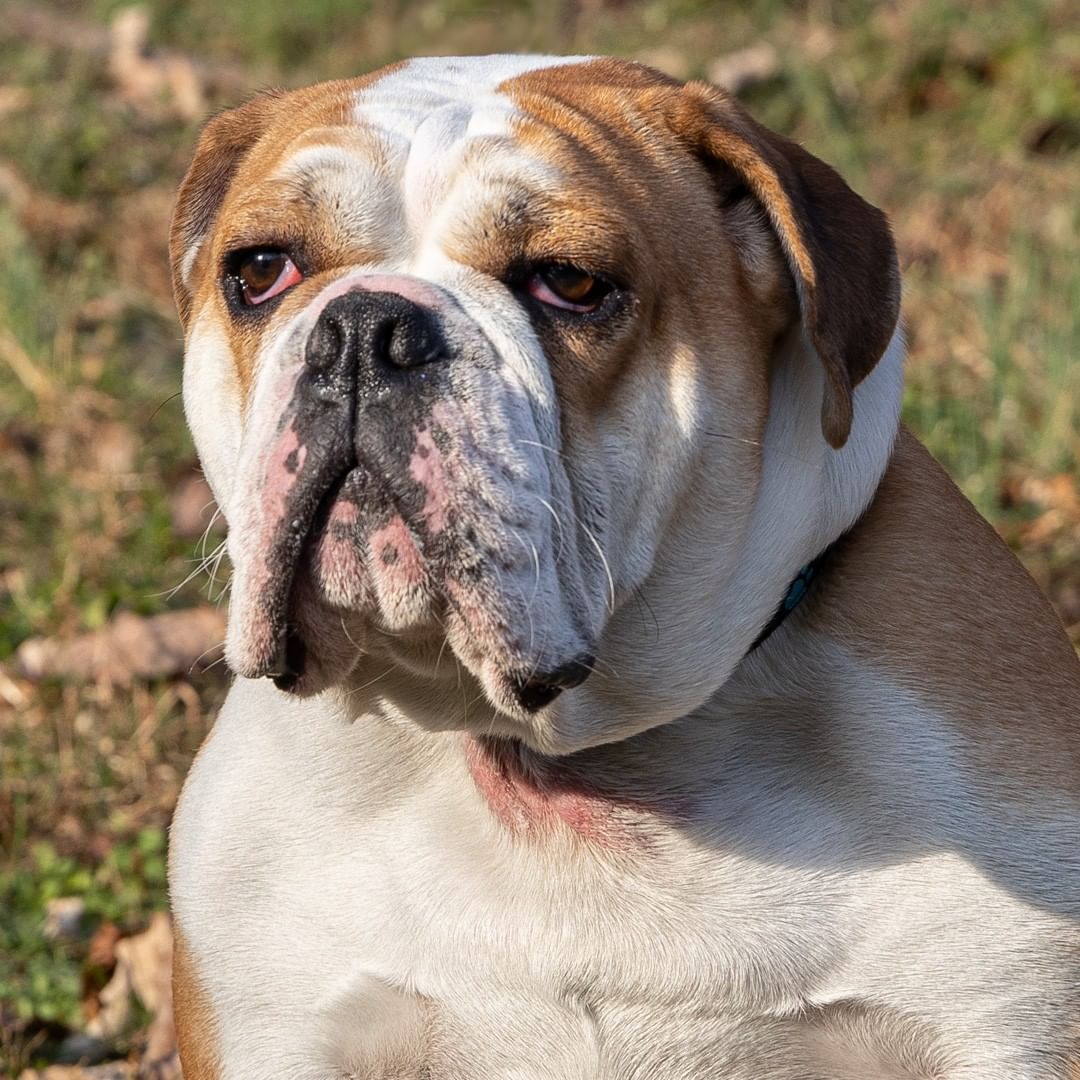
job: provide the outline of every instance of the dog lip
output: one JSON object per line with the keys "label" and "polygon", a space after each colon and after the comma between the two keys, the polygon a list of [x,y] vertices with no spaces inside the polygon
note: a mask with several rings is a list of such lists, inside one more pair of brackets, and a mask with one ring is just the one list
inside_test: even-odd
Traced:
{"label": "dog lip", "polygon": [[295,594],[298,567],[315,540],[325,527],[330,508],[356,463],[351,457],[338,469],[333,471],[327,482],[317,484],[307,492],[300,505],[286,514],[280,530],[288,533],[288,540],[279,547],[277,567],[277,595],[284,594],[279,610],[282,623],[277,631],[277,647],[261,666],[254,665],[238,673],[250,678],[271,678],[279,689],[290,690],[295,688],[305,673],[307,665],[306,647],[292,618],[296,603]]}
{"label": "dog lip", "polygon": [[592,672],[595,661],[593,655],[583,654],[548,672],[534,672],[524,676],[511,677],[512,691],[519,704],[526,712],[534,713],[550,704],[566,689],[572,689],[581,685]]}
{"label": "dog lip", "polygon": [[307,664],[307,646],[295,628],[288,625],[281,639],[276,667],[278,670],[266,673],[279,690],[288,691],[294,690],[306,672]]}

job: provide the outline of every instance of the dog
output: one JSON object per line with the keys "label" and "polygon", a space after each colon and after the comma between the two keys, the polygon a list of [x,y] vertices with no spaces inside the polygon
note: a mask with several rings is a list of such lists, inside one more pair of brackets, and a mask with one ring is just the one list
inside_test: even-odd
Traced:
{"label": "dog", "polygon": [[1050,606],[1008,550],[899,420],[903,358],[898,264],[887,221],[822,161],[759,124],[722,91],[619,59],[495,56],[414,59],[357,79],[262,95],[209,121],[180,190],[170,238],[175,291],[186,336],[184,404],[206,474],[226,518],[233,575],[225,656],[238,678],[185,784],[171,835],[175,1011],[187,1080],[705,1080],[1067,1080],[1080,1072],[1080,664]]}

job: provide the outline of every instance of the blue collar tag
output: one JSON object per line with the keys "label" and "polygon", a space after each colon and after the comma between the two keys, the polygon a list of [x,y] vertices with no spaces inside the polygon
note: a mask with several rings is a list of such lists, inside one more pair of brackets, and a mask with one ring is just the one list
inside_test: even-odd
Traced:
{"label": "blue collar tag", "polygon": [[758,648],[783,622],[805,597],[822,561],[832,545],[828,549],[811,562],[800,569],[797,575],[790,584],[782,602],[749,649],[748,653]]}

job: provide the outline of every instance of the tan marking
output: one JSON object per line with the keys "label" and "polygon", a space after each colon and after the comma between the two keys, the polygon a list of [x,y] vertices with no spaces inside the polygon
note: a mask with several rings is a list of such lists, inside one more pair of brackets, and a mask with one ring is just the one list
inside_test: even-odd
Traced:
{"label": "tan marking", "polygon": [[[798,292],[802,318],[825,367],[828,386],[821,419],[826,438],[837,448],[846,441],[852,421],[852,390],[877,363],[891,338],[899,313],[899,277],[894,247],[884,215],[857,196],[833,170],[794,143],[762,127],[723,92],[699,82],[683,85],[637,64],[606,59],[564,68],[541,69],[509,80],[504,86],[535,124],[518,132],[526,143],[567,143],[557,155],[576,181],[567,187],[587,205],[592,193],[577,186],[582,168],[607,173],[608,183],[596,189],[609,195],[605,205],[646,215],[660,226],[649,230],[644,249],[663,271],[664,292],[671,293],[669,274],[695,270],[694,287],[703,296],[717,274],[708,273],[720,256],[716,245],[701,258],[681,245],[682,258],[674,263],[662,257],[677,236],[720,220],[715,192],[710,204],[700,204],[686,151],[711,169],[729,170],[743,181],[770,218]],[[580,230],[586,215],[579,212],[576,225]]]}
{"label": "tan marking", "polygon": [[755,220],[745,223],[761,256],[752,267],[740,258],[741,227],[719,212],[716,191],[708,172],[694,163],[644,95],[677,93],[678,85],[660,74],[622,61],[600,60],[564,68],[541,69],[509,80],[503,87],[521,111],[514,134],[528,154],[550,165],[561,182],[557,193],[542,192],[527,201],[535,218],[512,239],[529,259],[563,258],[589,269],[607,270],[625,280],[635,298],[624,325],[599,332],[572,324],[541,336],[551,365],[568,434],[595,427],[588,416],[636,394],[649,395],[640,382],[663,373],[671,384],[697,376],[708,388],[701,396],[710,401],[738,400],[743,411],[730,432],[751,447],[760,437],[765,416],[765,381],[775,341],[797,315],[793,292],[775,237]]}
{"label": "tan marking", "polygon": [[1025,570],[917,440],[904,429],[878,494],[868,512],[839,548],[820,581],[809,615],[822,632],[837,637],[900,685],[922,696],[959,730],[959,744],[969,749],[973,770],[991,779],[1003,798],[1026,798],[1055,789],[1077,799],[1080,787],[1080,663],[1053,609]]}
{"label": "tan marking", "polygon": [[173,1003],[178,1047],[185,1080],[218,1080],[222,1075],[222,1066],[217,1021],[208,997],[196,972],[194,961],[180,928],[174,924],[173,983]]}
{"label": "tan marking", "polygon": [[[170,240],[170,254],[177,307],[186,330],[194,311],[212,303],[230,338],[244,399],[250,390],[254,363],[263,329],[255,323],[239,324],[229,315],[217,274],[228,232],[215,226],[219,220],[234,225],[233,204],[241,204],[256,181],[272,176],[290,146],[303,140],[312,129],[340,128],[351,124],[356,92],[400,67],[393,65],[354,79],[324,83],[287,93],[278,91],[263,94],[234,109],[218,114],[204,127],[193,162],[182,183],[174,212]],[[202,245],[186,282],[181,275],[184,256],[196,243]],[[264,215],[274,204],[270,203],[262,205]],[[233,183],[239,174],[243,183]]]}

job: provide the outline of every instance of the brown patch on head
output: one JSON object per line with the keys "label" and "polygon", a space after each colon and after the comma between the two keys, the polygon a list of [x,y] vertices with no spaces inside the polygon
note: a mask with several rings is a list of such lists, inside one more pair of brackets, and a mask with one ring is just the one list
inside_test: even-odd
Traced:
{"label": "brown patch on head", "polygon": [[775,240],[766,228],[758,228],[764,258],[752,269],[743,263],[734,219],[722,213],[712,176],[672,133],[663,111],[655,106],[679,93],[681,84],[651,69],[625,61],[604,59],[532,71],[507,81],[501,88],[520,109],[514,134],[530,155],[553,165],[560,178],[556,191],[542,191],[530,199],[531,227],[521,230],[517,248],[527,263],[565,261],[624,285],[630,301],[602,321],[553,318],[534,321],[552,367],[565,419],[582,410],[604,407],[624,387],[638,386],[630,377],[633,366],[645,372],[675,365],[688,358],[750,357],[746,365],[697,365],[703,378],[725,380],[716,389],[731,392],[735,366],[756,385],[752,393],[764,403],[765,361],[796,312],[794,294]]}
{"label": "brown patch on head", "polygon": [[[762,209],[797,292],[802,321],[828,376],[821,424],[827,440],[837,448],[846,441],[852,421],[852,391],[880,359],[897,324],[900,292],[895,251],[885,216],[854,193],[835,171],[792,142],[764,128],[721,91],[701,83],[681,84],[657,72],[625,61],[601,60],[527,73],[503,85],[529,117],[521,126],[522,137],[556,159],[573,178],[578,205],[567,213],[568,232],[579,239],[595,223],[597,203],[618,217],[630,238],[639,277],[658,279],[641,290],[646,296],[657,286],[669,294],[685,282],[694,294],[713,298],[714,307],[742,299],[744,317],[775,334],[775,319],[787,309],[784,291],[774,280],[772,260],[753,257],[752,220],[738,196],[744,187]],[[724,266],[725,248],[733,248],[739,259]],[[593,177],[593,187],[581,183],[583,172]],[[730,312],[723,332],[731,334]]]}
{"label": "brown patch on head", "polygon": [[223,1075],[216,1019],[208,997],[195,969],[194,961],[180,927],[174,924],[173,983],[173,1005],[178,1048],[185,1080],[216,1080]]}
{"label": "brown patch on head", "polygon": [[[324,142],[334,138],[326,129],[341,129],[348,125],[356,92],[400,66],[393,65],[357,79],[329,82],[291,92],[273,90],[261,94],[241,106],[215,115],[202,131],[192,163],[181,184],[174,211],[170,235],[170,255],[174,292],[180,318],[186,329],[196,309],[216,293],[216,301],[223,305],[217,261],[224,255],[210,239],[222,216],[231,221],[234,210],[238,213],[237,230],[242,230],[245,207],[244,189],[258,185],[270,175],[288,147],[300,147],[313,128],[322,131]],[[222,322],[232,338],[242,386],[248,385],[251,360],[261,332],[253,326],[236,325],[223,310]],[[185,274],[185,260],[196,247],[199,252]],[[258,239],[270,241],[276,238],[263,231]],[[233,183],[240,174],[248,181],[243,186]],[[340,130],[340,139],[350,138],[350,131]],[[251,218],[250,199],[245,210]],[[265,216],[269,207],[264,203],[261,208]]]}
{"label": "brown patch on head", "polygon": [[[259,95],[239,107],[218,114],[207,123],[201,134],[193,161],[181,184],[172,218],[169,243],[174,293],[181,322],[186,326],[191,314],[193,295],[182,269],[184,257],[196,245],[203,243],[213,224],[230,185],[245,155],[266,130],[286,96],[282,91],[272,90]],[[203,247],[196,265],[205,261],[206,251]],[[194,271],[187,278],[200,276]]]}

